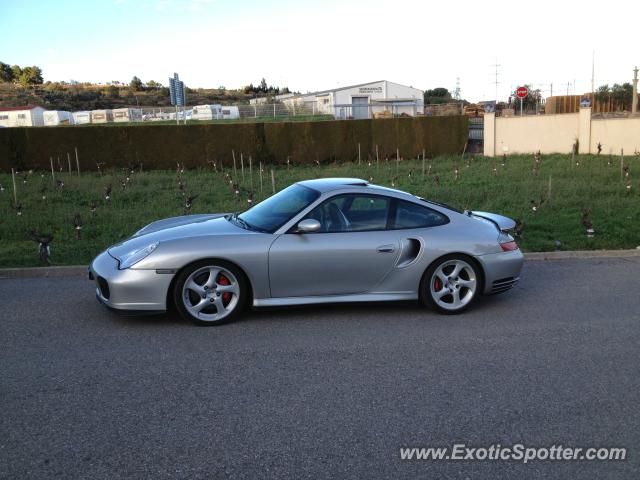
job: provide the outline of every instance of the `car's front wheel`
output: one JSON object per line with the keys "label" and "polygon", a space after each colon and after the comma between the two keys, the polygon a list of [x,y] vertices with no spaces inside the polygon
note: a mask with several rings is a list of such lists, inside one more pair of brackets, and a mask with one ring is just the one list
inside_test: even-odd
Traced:
{"label": "car's front wheel", "polygon": [[241,271],[232,264],[219,260],[206,260],[192,264],[179,273],[174,285],[174,300],[178,311],[182,317],[197,324],[210,326],[223,324],[233,320],[239,315],[246,305],[248,288],[246,279]]}
{"label": "car's front wheel", "polygon": [[480,289],[480,273],[475,263],[468,256],[455,254],[443,257],[430,266],[423,277],[421,284],[421,298],[423,303],[440,313],[451,314],[459,313],[469,308],[475,299]]}

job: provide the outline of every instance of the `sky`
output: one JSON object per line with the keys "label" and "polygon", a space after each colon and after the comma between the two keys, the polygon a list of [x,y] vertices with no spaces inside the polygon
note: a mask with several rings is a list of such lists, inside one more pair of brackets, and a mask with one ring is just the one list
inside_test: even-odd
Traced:
{"label": "sky", "polygon": [[592,57],[595,61],[595,85],[631,82],[633,66],[640,65],[640,2],[636,0],[581,1],[575,2],[538,0],[533,2],[502,1],[336,0],[79,0],[0,0],[0,62],[41,67],[45,81],[129,82],[135,74],[144,81],[155,80],[167,85],[169,76],[177,72],[188,87],[237,88],[266,78],[267,83],[304,92],[385,79],[423,89],[443,87],[453,90],[459,80],[462,97],[472,101],[496,99],[496,63],[498,73],[497,98],[506,100],[511,90],[524,83],[540,88],[545,96],[553,94],[580,93],[591,91]]}

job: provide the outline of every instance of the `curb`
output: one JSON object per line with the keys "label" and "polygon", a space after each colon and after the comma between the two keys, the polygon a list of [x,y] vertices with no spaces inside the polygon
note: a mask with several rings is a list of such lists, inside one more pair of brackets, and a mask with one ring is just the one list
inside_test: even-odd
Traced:
{"label": "curb", "polygon": [[87,276],[87,266],[51,266],[49,267],[39,267],[17,268],[4,268],[0,269],[0,279],[15,278],[47,278],[62,277]]}
{"label": "curb", "polygon": [[568,259],[610,258],[617,258],[640,257],[640,249],[633,249],[631,250],[604,250],[582,251],[557,251],[524,253],[525,260],[530,261],[557,260]]}
{"label": "curb", "polygon": [[[612,258],[619,258],[640,257],[640,249],[635,249],[631,250],[605,250],[583,251],[561,251],[539,252],[524,253],[525,261],[545,261],[571,259]],[[0,268],[0,279],[17,278],[44,278],[67,277],[87,277],[87,266],[61,266],[39,267],[15,268]]]}

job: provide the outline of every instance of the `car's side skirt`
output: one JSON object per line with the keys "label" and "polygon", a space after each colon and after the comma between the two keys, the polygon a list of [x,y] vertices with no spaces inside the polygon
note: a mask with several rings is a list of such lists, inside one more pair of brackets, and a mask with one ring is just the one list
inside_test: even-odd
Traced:
{"label": "car's side skirt", "polygon": [[409,301],[419,299],[417,292],[386,292],[384,293],[349,294],[343,295],[309,296],[254,299],[253,304],[254,307],[262,307],[281,306],[330,303],[365,302],[394,301]]}

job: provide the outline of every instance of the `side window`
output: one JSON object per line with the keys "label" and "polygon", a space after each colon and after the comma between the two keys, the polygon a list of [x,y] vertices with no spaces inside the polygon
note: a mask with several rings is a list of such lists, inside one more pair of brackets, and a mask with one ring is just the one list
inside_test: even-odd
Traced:
{"label": "side window", "polygon": [[322,226],[320,232],[328,233],[385,230],[389,211],[390,201],[387,197],[371,195],[359,195],[340,195],[326,201],[309,213],[306,218],[312,218],[318,220]]}
{"label": "side window", "polygon": [[397,229],[406,229],[432,227],[446,224],[450,221],[446,216],[430,208],[409,202],[398,200],[392,228]]}

